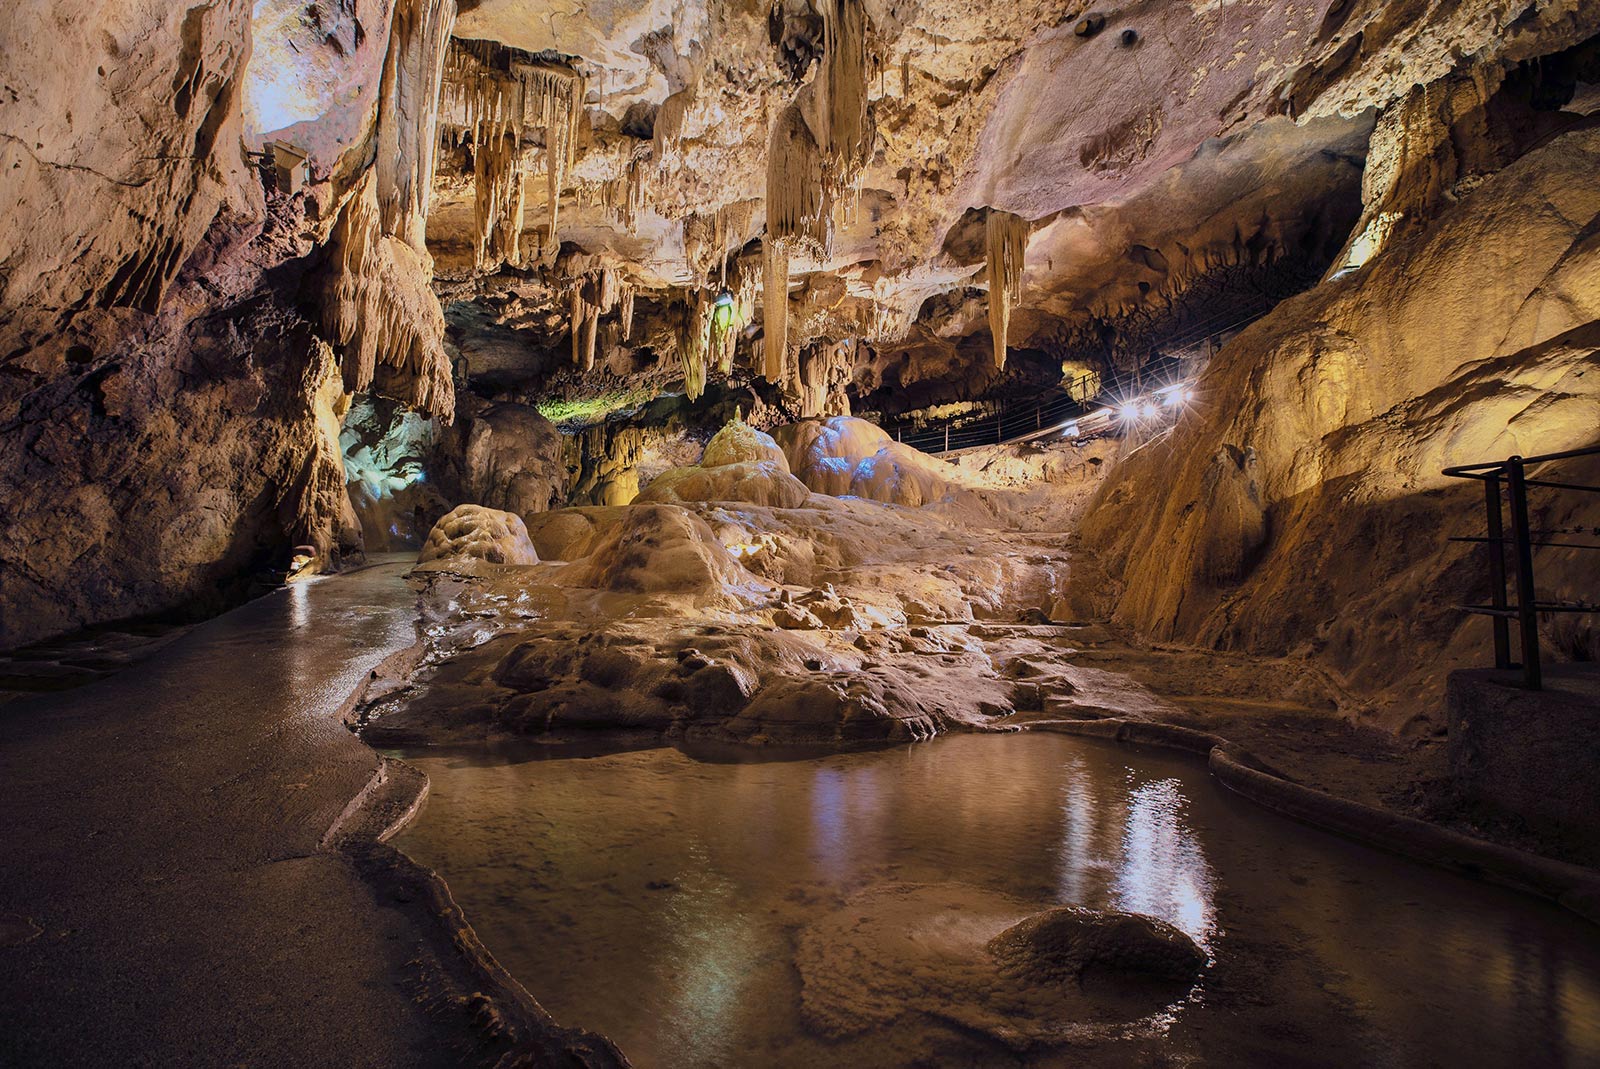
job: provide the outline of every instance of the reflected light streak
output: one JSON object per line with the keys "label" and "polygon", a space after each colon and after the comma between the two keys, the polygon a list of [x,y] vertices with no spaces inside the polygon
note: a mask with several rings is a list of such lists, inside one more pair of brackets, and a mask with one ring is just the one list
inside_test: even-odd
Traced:
{"label": "reflected light streak", "polygon": [[1130,792],[1123,856],[1113,892],[1118,909],[1148,914],[1169,922],[1206,947],[1216,927],[1213,878],[1199,841],[1182,819],[1185,803],[1178,780],[1170,779],[1144,783]]}

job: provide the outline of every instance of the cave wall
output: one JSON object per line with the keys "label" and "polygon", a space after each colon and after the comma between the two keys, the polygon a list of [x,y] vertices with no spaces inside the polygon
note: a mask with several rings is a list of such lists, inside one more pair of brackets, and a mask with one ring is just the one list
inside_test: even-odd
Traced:
{"label": "cave wall", "polygon": [[[276,191],[246,156],[241,139],[245,65],[251,53],[251,5],[231,2],[189,8],[123,0],[107,4],[25,2],[7,9],[6,47],[0,57],[0,159],[8,194],[0,209],[0,536],[0,649],[107,620],[170,612],[213,612],[239,599],[263,578],[281,577],[295,546],[311,545],[321,568],[337,568],[360,554],[360,532],[347,497],[338,437],[350,380],[372,380],[402,398],[450,409],[451,388],[425,250],[381,260],[367,278],[327,247],[332,226],[371,184],[376,94],[347,150],[299,194]],[[317,312],[332,258],[344,292],[362,295],[388,284],[406,300],[371,301],[385,316],[380,342],[328,329]],[[379,84],[388,48],[353,49],[345,59],[349,82]],[[431,90],[384,81],[405,112]],[[414,203],[397,205],[395,230],[420,234]],[[386,4],[367,28],[345,28],[352,40],[388,31]],[[418,3],[404,0],[409,27],[419,26]]]}
{"label": "cave wall", "polygon": [[[1152,638],[1274,654],[1308,654],[1332,670],[1375,719],[1390,727],[1442,718],[1442,677],[1449,668],[1489,658],[1488,627],[1453,606],[1487,598],[1482,549],[1445,542],[1447,535],[1482,533],[1482,488],[1440,475],[1448,465],[1570,449],[1600,443],[1600,186],[1600,131],[1591,126],[1561,135],[1504,167],[1439,195],[1419,225],[1397,235],[1363,268],[1288,301],[1222,349],[1199,382],[1197,404],[1167,441],[1147,446],[1118,465],[1084,522],[1083,539],[1109,568],[1114,618]],[[1545,549],[1537,563],[1542,597],[1593,591],[1593,560]],[[1600,524],[1597,503],[1535,500],[1536,524]],[[1546,622],[1566,656],[1600,654],[1570,633],[1571,621]]]}

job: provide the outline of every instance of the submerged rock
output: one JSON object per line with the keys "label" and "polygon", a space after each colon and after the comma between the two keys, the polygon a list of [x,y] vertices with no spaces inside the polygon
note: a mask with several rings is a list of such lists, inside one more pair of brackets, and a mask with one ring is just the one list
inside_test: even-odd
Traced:
{"label": "submerged rock", "polygon": [[1206,954],[1192,939],[1174,926],[1151,916],[1112,910],[1104,911],[1065,905],[1022,920],[988,942],[987,947],[1005,974],[1036,983],[1063,983],[1082,980],[1091,972],[1111,973],[1120,978],[1188,983],[1206,965]]}
{"label": "submerged rock", "polygon": [[[882,1028],[909,1015],[920,1015],[1018,1050],[1153,1034],[1170,1007],[1183,998],[1207,957],[1185,934],[1152,917],[1071,906],[1026,916],[1027,903],[983,889],[956,883],[925,885],[886,883],[863,891],[799,933],[796,965],[802,981],[802,1012],[808,1028],[836,1040]],[[1079,983],[1086,970],[1137,983]]]}

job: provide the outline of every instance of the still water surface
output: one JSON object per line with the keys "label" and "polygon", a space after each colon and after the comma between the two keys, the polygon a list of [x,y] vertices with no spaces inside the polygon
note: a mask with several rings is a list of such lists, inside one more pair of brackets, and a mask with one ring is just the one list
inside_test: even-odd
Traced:
{"label": "still water surface", "polygon": [[[442,874],[487,946],[561,1022],[607,1033],[640,1066],[1162,1065],[1600,1066],[1600,932],[1552,906],[1382,855],[1276,817],[1226,793],[1198,765],[1067,736],[956,736],[897,750],[776,760],[661,749],[595,756],[403,754],[432,779],[428,808],[395,844]],[[1031,1020],[1000,1028],[926,984],[963,938],[974,945],[1026,914],[1065,903],[1137,911],[1168,919],[1207,948],[1213,963],[1190,994],[1128,1028],[1081,1032],[1067,1045],[1037,1043],[1053,1022]]]}

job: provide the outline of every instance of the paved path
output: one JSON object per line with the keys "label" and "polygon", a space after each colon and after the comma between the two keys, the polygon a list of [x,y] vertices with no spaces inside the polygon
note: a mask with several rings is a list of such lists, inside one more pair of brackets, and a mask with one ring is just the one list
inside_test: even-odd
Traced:
{"label": "paved path", "polygon": [[190,1065],[399,1066],[460,1063],[465,1052],[416,998],[419,964],[436,938],[416,909],[403,909],[358,877],[349,860],[319,849],[319,840],[378,769],[378,757],[340,724],[336,710],[378,661],[414,642],[415,597],[401,579],[403,564],[389,562],[356,573],[294,586],[205,623],[152,658],[96,685],[0,707],[0,918],[0,991],[0,1066]]}

